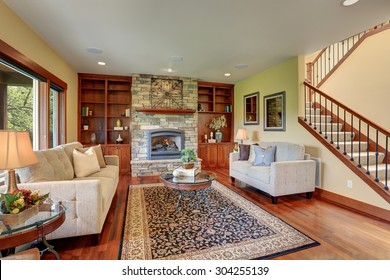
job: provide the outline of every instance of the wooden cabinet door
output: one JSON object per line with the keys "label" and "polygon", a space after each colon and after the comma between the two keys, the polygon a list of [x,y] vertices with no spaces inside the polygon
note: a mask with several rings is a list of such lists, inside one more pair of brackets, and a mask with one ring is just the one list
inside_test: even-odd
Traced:
{"label": "wooden cabinet door", "polygon": [[120,173],[130,173],[130,146],[105,146],[104,149],[104,154],[109,155],[117,155],[119,158],[119,169]]}
{"label": "wooden cabinet door", "polygon": [[222,143],[218,144],[218,167],[221,168],[229,168],[229,154],[233,151],[234,143]]}
{"label": "wooden cabinet door", "polygon": [[207,161],[206,148],[206,144],[198,144],[198,158],[202,159],[201,164],[202,168],[208,167],[207,166]]}
{"label": "wooden cabinet door", "polygon": [[206,155],[208,167],[215,168],[218,166],[218,151],[217,144],[208,144],[206,147]]}
{"label": "wooden cabinet door", "polygon": [[120,149],[120,159],[119,157],[120,163],[120,172],[123,173],[130,173],[131,169],[130,160],[130,146],[125,146],[121,147],[117,147]]}

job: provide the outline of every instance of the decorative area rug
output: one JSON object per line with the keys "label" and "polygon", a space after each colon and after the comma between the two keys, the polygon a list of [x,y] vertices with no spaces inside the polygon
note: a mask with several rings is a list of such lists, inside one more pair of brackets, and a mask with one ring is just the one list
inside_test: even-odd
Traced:
{"label": "decorative area rug", "polygon": [[201,191],[189,193],[183,197],[177,210],[176,205],[179,195],[177,191],[168,188],[161,184],[133,185],[129,187],[126,215],[124,225],[122,245],[119,255],[121,260],[192,259],[214,260],[251,259],[267,259],[315,246],[319,243],[241,196],[215,180],[211,187],[205,190],[206,197]]}

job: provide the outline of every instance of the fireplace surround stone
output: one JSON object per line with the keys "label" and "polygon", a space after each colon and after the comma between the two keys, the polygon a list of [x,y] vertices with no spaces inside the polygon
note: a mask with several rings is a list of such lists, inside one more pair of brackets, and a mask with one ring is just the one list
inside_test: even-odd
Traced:
{"label": "fireplace surround stone", "polygon": [[[197,79],[185,77],[176,77],[138,74],[133,74],[132,79],[132,111],[131,132],[132,136],[131,167],[133,177],[142,176],[157,175],[167,171],[172,171],[181,165],[180,159],[162,159],[154,160],[148,159],[147,135],[148,131],[158,129],[176,129],[184,131],[184,147],[193,149],[197,155],[198,139],[198,114],[197,110],[198,98],[198,86]],[[150,100],[151,82],[152,78],[175,79],[179,79],[183,81],[183,103],[186,109],[191,109],[196,111],[192,114],[152,114],[137,112],[136,109],[150,108],[151,104]]]}

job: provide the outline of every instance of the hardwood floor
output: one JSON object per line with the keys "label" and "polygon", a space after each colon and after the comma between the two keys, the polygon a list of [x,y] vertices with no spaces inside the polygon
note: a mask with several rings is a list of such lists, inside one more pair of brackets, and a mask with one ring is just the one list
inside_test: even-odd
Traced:
{"label": "hardwood floor", "polygon": [[[216,173],[220,182],[259,206],[273,214],[319,242],[320,246],[281,256],[275,259],[294,260],[317,260],[374,259],[390,260],[390,223],[365,216],[345,209],[314,197],[309,200],[300,195],[293,195],[279,198],[278,205],[271,204],[271,200],[253,188],[245,185],[238,181],[234,184],[230,183],[228,170],[211,170]],[[116,195],[109,211],[101,236],[101,240],[97,246],[92,246],[92,238],[88,236],[54,240],[49,241],[59,253],[62,260],[117,260],[120,247],[124,218],[127,189],[128,184],[154,183],[159,181],[158,177],[150,177],[132,178],[127,175],[121,175]],[[53,254],[45,253],[41,259],[54,259]]]}

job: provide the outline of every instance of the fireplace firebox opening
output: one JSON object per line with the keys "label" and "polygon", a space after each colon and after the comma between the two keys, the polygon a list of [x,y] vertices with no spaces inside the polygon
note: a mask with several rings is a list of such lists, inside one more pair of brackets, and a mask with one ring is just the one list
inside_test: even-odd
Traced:
{"label": "fireplace firebox opening", "polygon": [[152,129],[147,132],[147,155],[149,160],[164,159],[175,159],[180,158],[181,154],[181,150],[184,149],[184,130],[174,129],[162,128],[160,129]]}

